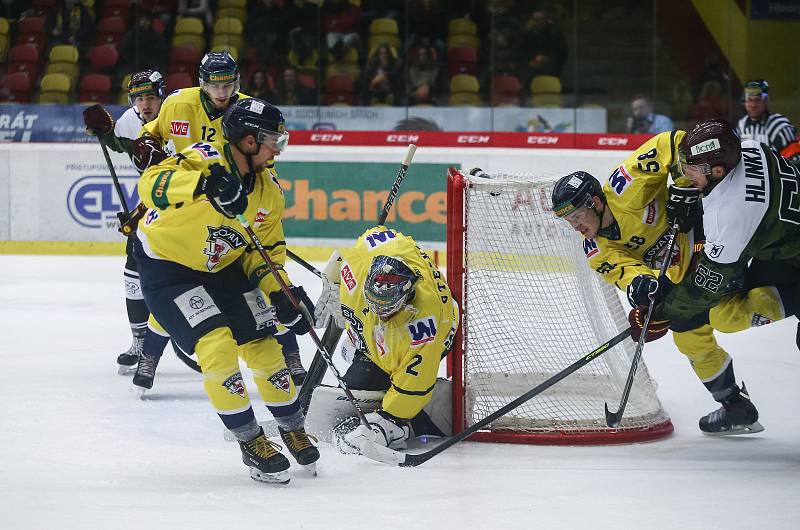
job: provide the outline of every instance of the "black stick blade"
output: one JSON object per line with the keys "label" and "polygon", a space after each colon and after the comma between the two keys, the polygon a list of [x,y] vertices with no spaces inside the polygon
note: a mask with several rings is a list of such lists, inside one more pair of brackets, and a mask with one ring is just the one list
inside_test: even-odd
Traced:
{"label": "black stick blade", "polygon": [[605,405],[605,413],[606,423],[608,427],[613,428],[617,428],[621,421],[621,415],[619,411],[612,413],[609,409],[607,403]]}

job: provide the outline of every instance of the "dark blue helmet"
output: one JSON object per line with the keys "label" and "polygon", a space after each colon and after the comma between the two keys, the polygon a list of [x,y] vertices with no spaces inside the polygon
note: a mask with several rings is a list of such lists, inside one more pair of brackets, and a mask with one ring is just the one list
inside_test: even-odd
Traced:
{"label": "dark blue helmet", "polygon": [[744,86],[744,92],[743,97],[746,98],[749,96],[758,96],[765,100],[768,96],[770,87],[768,81],[761,79],[756,79],[754,80],[749,80]]}
{"label": "dark blue helmet", "polygon": [[166,97],[166,86],[163,76],[156,70],[147,69],[133,74],[128,84],[128,99],[131,106],[134,106],[136,97],[142,95],[153,94],[162,100]]}
{"label": "dark blue helmet", "polygon": [[238,99],[229,107],[222,119],[222,127],[223,135],[228,142],[236,144],[243,138],[249,135],[253,135],[259,144],[266,144],[281,153],[288,143],[288,134],[285,129],[285,120],[280,110],[276,107],[263,100],[256,98]]}
{"label": "dark blue helmet", "polygon": [[374,258],[370,267],[364,287],[364,292],[367,304],[370,310],[381,317],[389,317],[401,309],[413,295],[415,282],[419,279],[414,272],[399,258],[381,255]]}
{"label": "dark blue helmet", "polygon": [[583,171],[578,171],[563,177],[556,182],[551,195],[553,211],[557,217],[563,217],[570,214],[579,208],[584,207],[593,207],[592,197],[597,196],[605,199],[600,182],[595,177],[588,173]]}
{"label": "dark blue helmet", "polygon": [[201,61],[199,69],[199,83],[201,88],[209,84],[221,84],[234,83],[234,89],[231,94],[232,95],[239,91],[240,85],[240,74],[238,65],[231,55],[227,51],[219,52],[212,51],[206,54]]}

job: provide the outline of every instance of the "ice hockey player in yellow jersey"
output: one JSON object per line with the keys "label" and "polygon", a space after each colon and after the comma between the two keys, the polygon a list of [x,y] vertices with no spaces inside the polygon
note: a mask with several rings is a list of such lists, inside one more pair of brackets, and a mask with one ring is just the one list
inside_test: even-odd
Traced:
{"label": "ice hockey player in yellow jersey", "polygon": [[134,245],[145,299],[155,318],[185,351],[195,351],[203,371],[205,393],[225,425],[238,439],[244,461],[256,481],[287,483],[289,463],[278,446],[267,439],[256,421],[239,367],[239,355],[251,369],[262,400],[275,418],[284,443],[300,465],[312,466],[320,456],[304,431],[304,417],[297,400],[297,393],[274,335],[279,321],[300,335],[309,331],[311,325],[283,292],[258,253],[251,250],[247,234],[235,218],[240,213],[248,220],[294,295],[313,313],[313,305],[301,286],[292,286],[283,268],[286,251],[281,219],[284,209],[284,198],[271,160],[283,150],[289,139],[281,111],[264,101],[250,98],[237,101],[226,111],[221,124],[226,143],[219,147],[200,141],[142,174],[138,193],[149,210],[139,224]]}
{"label": "ice hockey player in yellow jersey", "polygon": [[423,410],[430,400],[436,383],[440,362],[450,349],[459,323],[459,309],[442,274],[428,256],[411,237],[379,225],[366,231],[353,246],[342,251],[339,292],[341,313],[346,323],[348,346],[344,349],[352,354],[352,364],[343,378],[350,388],[364,390],[386,390],[380,409],[366,415],[371,427],[360,426],[349,432],[338,429],[336,443],[342,452],[359,453],[364,443],[375,443],[397,449],[406,447],[406,441],[412,436],[437,430]]}
{"label": "ice hockey player in yellow jersey", "polygon": [[[678,171],[678,147],[685,134],[684,130],[660,133],[642,145],[612,171],[603,185],[593,176],[585,172],[577,172],[561,178],[555,185],[552,198],[555,215],[568,221],[573,228],[584,236],[583,247],[590,268],[601,274],[604,279],[621,290],[627,291],[628,299],[633,307],[648,305],[651,296],[667,291],[682,280],[692,266],[695,253],[701,251],[703,242],[702,219],[698,190],[691,188],[691,181]],[[693,369],[715,400],[720,402],[728,397],[736,386],[731,356],[716,343],[714,329],[732,332],[749,328],[756,314],[763,313],[758,296],[750,298],[734,297],[720,304],[702,320],[672,324],[673,338],[678,349],[689,358]],[[665,256],[670,234],[670,228],[676,222],[680,228],[672,256]],[[658,270],[665,259],[671,260],[665,278],[658,279]],[[660,329],[652,323],[648,330],[664,333],[669,329],[669,322]],[[748,433],[764,429],[755,421]],[[705,423],[701,417],[700,427],[703,432],[710,434],[704,427]],[[668,185],[671,176],[674,184]]]}
{"label": "ice hockey player in yellow jersey", "polygon": [[199,87],[183,88],[173,92],[163,101],[158,118],[144,125],[139,136],[150,135],[162,140],[169,152],[176,153],[197,142],[202,141],[213,145],[220,149],[225,142],[221,129],[221,119],[227,108],[238,100],[250,97],[239,92],[240,84],[240,75],[238,65],[228,52],[209,52],[202,59],[199,68]]}

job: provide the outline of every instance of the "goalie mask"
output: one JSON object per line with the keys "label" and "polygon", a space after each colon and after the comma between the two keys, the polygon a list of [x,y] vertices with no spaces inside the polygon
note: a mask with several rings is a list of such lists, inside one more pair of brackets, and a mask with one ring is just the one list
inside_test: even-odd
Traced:
{"label": "goalie mask", "polygon": [[382,318],[387,318],[399,311],[413,296],[415,283],[418,279],[415,273],[399,258],[381,255],[374,258],[370,267],[364,289],[365,299],[370,310]]}

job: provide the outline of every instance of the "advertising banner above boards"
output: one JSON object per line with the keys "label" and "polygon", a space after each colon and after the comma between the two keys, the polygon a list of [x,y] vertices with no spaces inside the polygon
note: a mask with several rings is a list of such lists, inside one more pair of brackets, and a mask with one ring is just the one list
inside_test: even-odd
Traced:
{"label": "advertising banner above boards", "polygon": [[[559,133],[604,133],[606,129],[606,109],[538,108],[498,108],[446,107],[442,108],[368,107],[282,107],[289,131],[399,131],[408,130],[432,132],[449,131],[475,132],[488,131]],[[0,142],[59,142],[90,143],[94,140],[85,134],[82,113],[84,105],[65,105],[1,104],[0,109]],[[128,107],[108,104],[106,108],[117,119]]]}
{"label": "advertising banner above boards", "polygon": [[[317,133],[292,133],[288,150],[277,160],[277,169],[286,200],[284,227],[290,246],[318,249],[309,259],[326,260],[331,247],[347,245],[376,221],[410,141],[420,145],[386,224],[413,236],[431,250],[444,249],[446,214],[446,176],[448,167],[467,169],[478,166],[489,172],[527,173],[551,180],[577,170],[587,170],[604,181],[629,152],[647,138],[615,135],[557,135],[554,145],[528,144],[530,134],[516,133],[516,141],[504,133],[492,133],[482,149],[457,141],[459,133],[422,133],[406,136],[383,132],[345,132],[337,142],[313,137]],[[120,210],[119,200],[97,141],[90,144],[0,144],[0,213],[0,241],[123,242],[117,230],[116,212]],[[130,207],[138,203],[137,174],[126,155],[111,153],[126,201]],[[537,197],[528,196],[500,197],[511,208],[523,207],[533,201],[550,201],[544,193]],[[602,149],[577,149],[564,147],[586,143],[597,146],[602,138],[616,140]],[[442,134],[455,135],[456,142],[446,143]],[[537,227],[516,227],[523,232]],[[527,148],[510,148],[513,143]]]}

